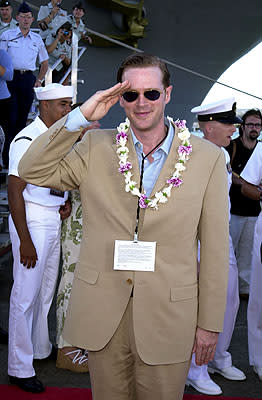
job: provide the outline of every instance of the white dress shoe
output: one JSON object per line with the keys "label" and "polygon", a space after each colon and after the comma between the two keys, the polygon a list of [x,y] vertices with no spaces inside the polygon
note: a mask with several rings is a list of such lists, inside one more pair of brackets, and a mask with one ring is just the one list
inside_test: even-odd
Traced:
{"label": "white dress shoe", "polygon": [[227,379],[237,381],[241,381],[246,379],[246,375],[239,369],[233,366],[228,367],[219,369],[219,368],[214,367],[210,366],[208,368],[208,372],[212,374],[217,373],[221,375]]}
{"label": "white dress shoe", "polygon": [[255,372],[258,376],[259,378],[262,382],[262,367],[253,366],[254,373]]}
{"label": "white dress shoe", "polygon": [[218,395],[222,394],[222,390],[221,389],[212,379],[200,380],[195,380],[187,378],[186,382],[186,386],[190,386],[194,387],[197,391],[204,394],[213,395]]}

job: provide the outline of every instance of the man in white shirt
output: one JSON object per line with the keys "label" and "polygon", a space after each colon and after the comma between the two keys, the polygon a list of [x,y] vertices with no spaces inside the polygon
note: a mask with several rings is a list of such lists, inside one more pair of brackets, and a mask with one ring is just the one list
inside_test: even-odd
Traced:
{"label": "man in white shirt", "polygon": [[[248,328],[248,336],[249,362],[252,366],[259,379],[262,380],[262,327],[261,323],[262,319],[262,304],[261,293],[262,271],[262,212],[260,212],[255,225],[253,248],[252,256],[251,273],[248,308],[247,312]],[[262,176],[262,143],[258,143],[240,176],[246,181],[241,186],[241,191],[244,195],[249,197],[254,200],[262,200],[261,188]]]}
{"label": "man in white shirt", "polygon": [[54,294],[57,279],[60,255],[60,230],[61,218],[66,217],[68,211],[67,192],[62,192],[47,188],[41,188],[27,183],[19,177],[18,170],[19,161],[34,140],[58,120],[70,111],[73,94],[73,87],[56,84],[52,84],[34,90],[40,103],[40,115],[14,138],[10,146],[8,194],[10,211],[9,228],[14,261],[13,270],[14,282],[10,299],[8,372],[10,383],[15,384],[25,391],[38,393],[44,391],[44,385],[37,379],[33,366],[33,358],[42,359],[50,355],[52,348],[49,338],[47,318]]}
{"label": "man in white shirt", "polygon": [[17,27],[17,21],[13,18],[12,17],[12,13],[13,9],[10,2],[7,0],[2,0],[0,3],[0,35],[5,31],[9,29],[13,29]]}
{"label": "man in white shirt", "polygon": [[61,26],[61,20],[63,21],[67,15],[67,11],[62,9],[61,6],[62,0],[51,0],[48,4],[40,7],[37,18],[37,21],[40,28],[40,35],[44,41],[49,34],[55,34],[59,26]]}

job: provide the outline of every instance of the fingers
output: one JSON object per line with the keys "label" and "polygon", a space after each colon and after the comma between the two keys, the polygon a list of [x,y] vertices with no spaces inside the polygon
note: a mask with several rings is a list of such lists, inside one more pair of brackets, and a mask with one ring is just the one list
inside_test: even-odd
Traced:
{"label": "fingers", "polygon": [[216,346],[215,345],[212,345],[208,346],[199,346],[196,348],[195,357],[196,365],[201,365],[206,364],[214,358]]}
{"label": "fingers", "polygon": [[121,95],[130,85],[130,84],[126,79],[126,81],[119,83],[118,83],[112,87],[104,91],[100,92],[101,94],[101,101],[103,101],[103,98],[108,98],[111,96],[113,97]]}
{"label": "fingers", "polygon": [[37,258],[36,256],[22,256],[21,254],[20,262],[23,266],[27,268],[27,269],[34,268],[36,264]]}
{"label": "fingers", "polygon": [[195,354],[196,363],[197,365],[201,365],[206,364],[214,358],[215,351],[218,338],[218,332],[214,332],[203,329],[197,326],[195,342],[194,344]]}
{"label": "fingers", "polygon": [[80,109],[86,119],[90,121],[98,120],[104,117],[112,106],[118,102],[120,96],[130,85],[128,81],[121,82],[123,83],[118,83],[112,87],[108,89],[101,91],[96,92],[94,95],[87,100],[81,105]]}

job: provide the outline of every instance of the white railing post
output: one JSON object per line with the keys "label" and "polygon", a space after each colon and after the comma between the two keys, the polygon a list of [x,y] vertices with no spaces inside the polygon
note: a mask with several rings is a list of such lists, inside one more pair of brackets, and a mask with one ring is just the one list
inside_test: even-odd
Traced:
{"label": "white railing post", "polygon": [[73,31],[72,40],[72,55],[71,74],[71,84],[74,88],[74,96],[72,100],[72,103],[75,104],[77,100],[77,79],[78,59],[78,38],[77,34]]}

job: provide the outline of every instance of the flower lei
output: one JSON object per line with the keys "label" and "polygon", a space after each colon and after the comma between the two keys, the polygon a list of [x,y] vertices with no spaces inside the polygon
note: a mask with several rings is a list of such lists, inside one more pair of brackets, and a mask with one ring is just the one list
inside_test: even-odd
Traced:
{"label": "flower lei", "polygon": [[[158,209],[158,203],[166,203],[171,195],[171,191],[173,187],[179,187],[183,182],[181,178],[181,172],[186,170],[185,164],[187,162],[192,151],[192,146],[189,140],[191,134],[187,128],[185,120],[176,120],[174,123],[178,129],[178,138],[182,141],[178,148],[178,159],[175,165],[175,169],[170,178],[166,182],[168,185],[164,187],[161,191],[155,193],[154,198],[148,198],[145,193],[141,193],[137,187],[137,183],[131,179],[133,175],[131,172],[133,166],[128,160],[128,155],[129,151],[126,145],[128,138],[128,132],[130,125],[130,121],[126,118],[125,122],[120,124],[117,128],[118,132],[116,136],[117,152],[119,159],[119,166],[118,171],[125,177],[125,190],[135,196],[139,197],[139,204],[140,208],[147,208],[149,207],[156,210]],[[173,121],[172,117],[167,117],[169,121]]]}

